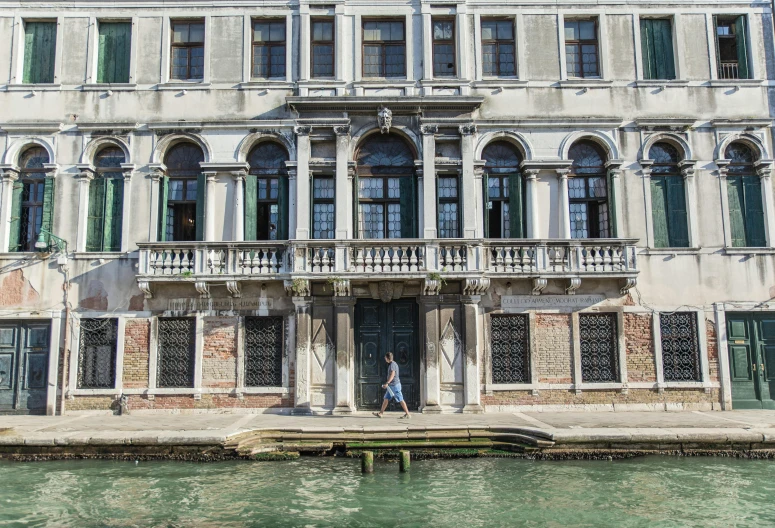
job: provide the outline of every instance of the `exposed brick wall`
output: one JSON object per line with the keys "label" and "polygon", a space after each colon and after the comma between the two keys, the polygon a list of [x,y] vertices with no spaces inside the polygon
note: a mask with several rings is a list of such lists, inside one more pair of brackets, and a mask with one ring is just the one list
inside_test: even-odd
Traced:
{"label": "exposed brick wall", "polygon": [[236,388],[237,358],[237,333],[238,317],[209,317],[204,319],[202,382],[203,387]]}
{"label": "exposed brick wall", "polygon": [[572,361],[571,318],[570,314],[555,314],[537,313],[535,317],[535,331],[534,342],[536,347],[537,365],[539,382],[552,383],[571,383],[573,370]]}
{"label": "exposed brick wall", "polygon": [[656,382],[656,374],[655,356],[652,329],[652,314],[624,313],[624,330],[626,349],[627,372],[628,382]]}
{"label": "exposed brick wall", "polygon": [[76,396],[71,399],[66,400],[66,412],[88,410],[114,410],[119,404],[110,396]]}
{"label": "exposed brick wall", "polygon": [[236,409],[240,408],[249,409],[288,408],[293,407],[292,396],[275,394],[245,395],[242,400],[231,394],[203,394],[200,400],[196,400],[192,395],[157,395],[152,401],[144,396],[131,396],[128,403],[130,412],[134,410],[165,409],[226,409],[231,408]]}
{"label": "exposed brick wall", "polygon": [[125,330],[123,371],[123,388],[147,388],[149,381],[150,333],[150,319],[131,319],[126,321]]}
{"label": "exposed brick wall", "polygon": [[709,371],[710,381],[719,381],[719,355],[716,327],[715,323],[704,319],[704,317],[699,321],[698,330],[701,332],[703,328],[702,324],[705,323]]}
{"label": "exposed brick wall", "polygon": [[623,404],[696,403],[719,403],[719,389],[712,389],[710,393],[706,394],[703,389],[669,389],[660,394],[656,389],[630,389],[626,395],[616,391],[584,390],[579,395],[569,390],[541,390],[536,397],[529,391],[498,391],[490,395],[482,394],[481,401],[484,406],[550,405],[571,405],[596,404],[600,405]]}

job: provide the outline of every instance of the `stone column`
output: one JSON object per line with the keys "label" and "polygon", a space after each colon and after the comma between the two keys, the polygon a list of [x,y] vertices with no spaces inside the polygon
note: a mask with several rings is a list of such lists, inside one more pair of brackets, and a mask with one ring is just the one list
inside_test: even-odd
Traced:
{"label": "stone column", "polygon": [[312,301],[310,296],[293,296],[293,302],[295,307],[296,327],[296,353],[294,407],[292,414],[311,414],[310,388],[311,378],[310,366],[311,348],[311,309]]}
{"label": "stone column", "polygon": [[244,196],[244,182],[247,175],[247,171],[233,171],[232,175],[234,182],[234,200],[233,223],[233,232],[232,239],[235,241],[245,241],[244,224],[245,209]]}
{"label": "stone column", "polygon": [[684,181],[685,193],[687,209],[687,219],[689,235],[689,243],[691,247],[698,247],[699,243],[699,230],[697,206],[697,199],[694,174],[695,175],[694,165],[682,164],[681,170]]}
{"label": "stone column", "polygon": [[609,221],[609,236],[612,238],[617,238],[622,236],[623,228],[622,201],[624,198],[621,188],[621,180],[622,170],[618,167],[609,168],[611,179],[611,192],[614,198],[614,207],[610,208],[610,196],[609,199],[609,215],[613,218],[613,222]]}
{"label": "stone column", "polygon": [[465,342],[464,347],[464,404],[463,413],[482,413],[483,409],[481,405],[481,365],[482,361],[481,344],[479,337],[479,304],[482,296],[490,286],[490,280],[485,278],[466,279],[461,299],[463,306]]}
{"label": "stone column", "polygon": [[349,188],[348,175],[349,150],[350,140],[350,125],[334,126],[334,131],[336,135],[335,203],[335,238],[343,240],[352,238],[350,226],[352,216],[348,214],[348,205],[351,200],[351,193]]}
{"label": "stone column", "polygon": [[716,162],[719,181],[721,202],[722,206],[722,222],[724,234],[724,247],[732,247],[731,224],[729,212],[729,204],[727,182],[727,177],[729,160],[718,159]]}
{"label": "stone column", "polygon": [[477,127],[473,124],[465,125],[459,127],[459,131],[462,137],[461,142],[462,173],[460,195],[461,199],[462,219],[462,238],[475,238],[477,227],[477,205],[474,197],[476,196],[474,172],[474,136]]}
{"label": "stone column", "polygon": [[300,41],[299,48],[299,76],[301,81],[306,81],[310,79],[311,38],[311,23],[308,3],[300,5],[300,26],[299,37]]}
{"label": "stone column", "polygon": [[206,189],[205,196],[206,200],[205,215],[205,241],[215,241],[215,215],[216,211],[215,204],[215,181],[217,172],[205,172],[206,182]]}
{"label": "stone column", "polygon": [[131,228],[132,222],[130,221],[131,217],[131,180],[134,173],[135,164],[122,164],[123,182],[122,226],[121,247],[121,252],[125,253],[130,250]]}
{"label": "stone column", "polygon": [[526,185],[527,225],[526,233],[528,238],[540,238],[539,214],[537,188],[537,181],[538,169],[526,169],[523,171],[525,178]]}
{"label": "stone column", "polygon": [[13,193],[13,184],[19,179],[19,174],[15,170],[3,169],[0,173],[2,180],[2,192],[0,204],[0,252],[7,252],[9,249],[11,214]]}
{"label": "stone column", "polygon": [[570,239],[571,235],[569,201],[568,181],[569,169],[556,169],[559,184],[558,189],[559,228],[559,238]]}
{"label": "stone column", "polygon": [[652,165],[654,160],[648,160],[644,159],[639,161],[641,168],[641,172],[643,183],[644,201],[646,213],[645,217],[646,227],[646,247],[654,247],[653,217],[652,208],[651,183]]}
{"label": "stone column", "polygon": [[356,299],[350,295],[350,288],[349,281],[343,280],[335,285],[335,295],[333,302],[335,309],[336,333],[336,367],[335,398],[336,404],[333,414],[350,414],[355,411],[354,398],[354,371],[355,367],[354,346],[354,314]]}
{"label": "stone column", "polygon": [[757,172],[760,178],[761,187],[761,191],[763,199],[763,205],[765,229],[765,237],[767,245],[771,247],[775,242],[775,204],[773,201],[773,191],[771,174],[772,172],[772,162],[766,163],[759,162],[757,165]]}
{"label": "stone column", "polygon": [[291,162],[286,162],[288,177],[288,209],[289,213],[288,224],[288,235],[289,239],[293,239],[297,228],[297,216],[296,212],[298,208],[297,193],[297,167],[295,163]]}
{"label": "stone column", "polygon": [[437,207],[436,200],[437,190],[436,185],[435,158],[435,135],[438,131],[438,126],[434,125],[424,125],[421,127],[423,146],[423,199],[422,203],[423,207],[423,212],[422,216],[423,222],[421,233],[421,238],[432,239],[437,238]]}
{"label": "stone column", "polygon": [[85,170],[79,173],[78,183],[79,199],[77,226],[76,251],[81,252],[86,251],[88,222],[89,194],[90,184],[94,177],[94,172]]}
{"label": "stone column", "polygon": [[308,206],[310,202],[310,180],[309,163],[311,151],[310,137],[309,137],[312,127],[308,126],[297,126],[295,130],[297,137],[297,169],[296,202],[295,214],[291,213],[296,219],[296,229],[295,238],[303,240],[310,238],[310,214]]}
{"label": "stone column", "polygon": [[149,241],[154,242],[158,241],[160,237],[159,230],[159,226],[160,220],[159,216],[160,212],[160,183],[164,175],[163,169],[155,169],[150,173],[151,183],[150,215],[149,236]]}
{"label": "stone column", "polygon": [[424,404],[421,410],[425,413],[436,414],[441,413],[440,400],[440,390],[441,376],[440,367],[439,330],[438,314],[439,304],[438,292],[441,285],[435,284],[429,288],[429,283],[436,283],[440,281],[425,280],[426,284],[423,289],[426,295],[419,297],[422,333],[420,342],[425,344],[425,351],[423,361],[425,376],[425,384]]}

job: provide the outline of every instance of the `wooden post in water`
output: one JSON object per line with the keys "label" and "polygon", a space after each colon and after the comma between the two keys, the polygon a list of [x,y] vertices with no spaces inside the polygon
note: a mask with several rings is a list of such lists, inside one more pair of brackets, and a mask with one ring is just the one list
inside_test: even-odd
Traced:
{"label": "wooden post in water", "polygon": [[363,451],[361,456],[362,468],[362,473],[373,473],[374,469],[374,461],[373,452],[369,451]]}
{"label": "wooden post in water", "polygon": [[399,464],[400,472],[408,472],[410,468],[410,451],[406,450],[402,450],[400,453],[400,459]]}

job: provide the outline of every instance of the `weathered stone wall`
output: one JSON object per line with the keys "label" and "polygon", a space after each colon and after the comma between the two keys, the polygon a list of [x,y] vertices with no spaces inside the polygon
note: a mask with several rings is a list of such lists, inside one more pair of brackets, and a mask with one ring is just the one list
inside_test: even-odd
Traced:
{"label": "weathered stone wall", "polygon": [[534,342],[536,347],[538,378],[540,383],[571,383],[573,370],[572,347],[571,316],[567,314],[559,314],[537,313],[536,318]]}
{"label": "weathered stone wall", "polygon": [[202,382],[203,387],[226,388],[235,388],[237,383],[237,335],[238,317],[209,317],[204,319]]}
{"label": "weathered stone wall", "polygon": [[495,412],[517,406],[533,406],[550,405],[559,406],[598,405],[602,409],[616,408],[617,405],[627,405],[631,408],[638,408],[655,410],[664,409],[719,409],[719,389],[712,389],[707,395],[703,389],[669,389],[660,394],[656,389],[630,389],[626,394],[619,391],[605,390],[584,390],[579,395],[570,390],[541,390],[536,397],[529,391],[499,391],[490,395],[482,394],[482,404],[488,412]]}

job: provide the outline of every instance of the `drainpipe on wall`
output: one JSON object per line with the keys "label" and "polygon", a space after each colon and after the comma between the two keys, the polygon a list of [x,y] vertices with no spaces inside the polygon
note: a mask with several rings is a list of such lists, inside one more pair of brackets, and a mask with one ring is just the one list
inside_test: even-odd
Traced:
{"label": "drainpipe on wall", "polygon": [[67,255],[61,255],[58,259],[59,267],[64,276],[63,289],[64,295],[65,317],[65,328],[64,326],[65,337],[63,355],[61,385],[60,415],[64,415],[65,411],[65,402],[67,390],[67,385],[70,357],[70,352],[71,340],[69,292],[70,285],[69,276],[69,271],[67,265]]}

